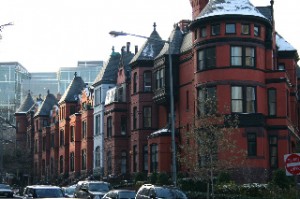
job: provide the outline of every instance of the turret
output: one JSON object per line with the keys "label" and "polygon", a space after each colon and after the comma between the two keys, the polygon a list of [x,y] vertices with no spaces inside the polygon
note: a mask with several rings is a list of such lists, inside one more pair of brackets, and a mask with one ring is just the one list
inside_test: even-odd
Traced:
{"label": "turret", "polygon": [[192,19],[194,20],[200,13],[207,4],[210,1],[208,0],[190,0],[190,1],[192,8]]}

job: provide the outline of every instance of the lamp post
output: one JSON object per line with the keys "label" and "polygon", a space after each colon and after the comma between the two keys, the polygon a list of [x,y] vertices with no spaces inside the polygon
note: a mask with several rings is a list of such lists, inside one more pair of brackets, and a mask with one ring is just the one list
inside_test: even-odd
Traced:
{"label": "lamp post", "polygon": [[159,40],[157,39],[144,36],[120,31],[111,31],[108,33],[114,37],[121,36],[130,36],[142,38],[160,42],[163,42],[169,44],[168,54],[169,68],[169,75],[170,95],[170,111],[171,129],[171,133],[172,153],[172,179],[175,186],[177,185],[177,174],[176,157],[176,153],[175,134],[175,127],[174,100],[173,81],[173,77],[172,66],[173,66],[172,62],[171,51],[171,47],[172,43],[169,37],[168,41],[164,40]]}
{"label": "lamp post", "polygon": [[[2,29],[7,26],[13,25],[13,23],[11,22],[9,23],[8,23],[0,25],[0,32],[2,32]],[[0,35],[0,41],[2,38],[1,33]]]}

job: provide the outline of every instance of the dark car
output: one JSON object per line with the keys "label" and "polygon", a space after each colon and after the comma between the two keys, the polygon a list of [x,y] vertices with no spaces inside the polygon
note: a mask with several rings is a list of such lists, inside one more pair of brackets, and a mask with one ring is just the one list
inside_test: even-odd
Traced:
{"label": "dark car", "polygon": [[149,184],[143,184],[139,189],[136,195],[135,199],[156,199],[160,198],[169,199],[187,199],[187,197],[184,192],[183,192],[179,189],[175,187],[169,186],[160,186]]}
{"label": "dark car", "polygon": [[33,198],[62,198],[66,197],[61,188],[57,186],[45,185],[31,185],[24,188],[23,197],[24,199]]}
{"label": "dark car", "polygon": [[12,189],[9,185],[5,184],[0,184],[0,197],[13,198],[14,193]]}
{"label": "dark car", "polygon": [[79,183],[78,181],[76,188],[75,187],[74,197],[77,198],[97,199],[101,199],[110,189],[110,184],[106,182],[102,181],[80,181]]}
{"label": "dark car", "polygon": [[119,190],[112,190],[105,194],[102,199],[135,199],[136,192],[133,190],[121,189]]}

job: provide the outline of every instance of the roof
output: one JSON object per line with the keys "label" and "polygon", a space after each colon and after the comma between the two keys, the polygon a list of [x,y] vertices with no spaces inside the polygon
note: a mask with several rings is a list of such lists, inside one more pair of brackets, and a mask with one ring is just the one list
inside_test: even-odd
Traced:
{"label": "roof", "polygon": [[154,60],[155,56],[156,57],[163,47],[165,42],[163,41],[156,30],[156,26],[154,22],[154,29],[150,36],[139,51],[138,52],[133,58],[130,63],[132,63],[136,61],[145,60]]}
{"label": "roof", "polygon": [[19,113],[26,113],[31,110],[35,103],[29,91],[27,95],[16,112]]}
{"label": "roof", "polygon": [[[170,52],[171,50],[171,54],[178,54],[180,53],[180,49],[183,39],[183,34],[180,29],[178,25],[176,25],[170,35],[169,40],[171,43],[172,44],[171,47]],[[165,43],[164,46],[160,52],[157,57],[161,56],[165,54],[169,54],[169,48],[170,44],[169,43]]]}
{"label": "roof", "polygon": [[39,107],[37,111],[34,116],[36,117],[37,116],[50,116],[50,113],[54,105],[58,105],[58,101],[56,97],[48,91],[48,93],[45,99]]}
{"label": "roof", "polygon": [[258,9],[251,4],[249,0],[210,0],[208,4],[205,7],[200,13],[198,17],[196,17],[196,20],[214,16],[235,15],[239,15],[252,16],[259,17],[265,19],[267,19]]}
{"label": "roof", "polygon": [[280,51],[296,51],[296,49],[290,44],[280,35],[277,32],[276,35],[276,44],[279,52]]}
{"label": "roof", "polygon": [[101,69],[94,81],[95,82],[91,85],[95,86],[104,83],[112,83],[112,84],[116,83],[118,68],[119,63],[121,55],[118,53],[113,52],[110,57],[109,59]]}
{"label": "roof", "polygon": [[193,45],[192,38],[192,33],[190,30],[188,33],[184,35],[183,41],[181,46],[180,51],[182,53],[192,49]]}
{"label": "roof", "polygon": [[76,72],[75,72],[73,80],[71,82],[63,95],[60,100],[59,103],[60,104],[65,101],[66,102],[77,102],[79,100],[79,96],[82,92],[82,91],[86,86],[87,85],[82,79],[79,75],[78,77]]}

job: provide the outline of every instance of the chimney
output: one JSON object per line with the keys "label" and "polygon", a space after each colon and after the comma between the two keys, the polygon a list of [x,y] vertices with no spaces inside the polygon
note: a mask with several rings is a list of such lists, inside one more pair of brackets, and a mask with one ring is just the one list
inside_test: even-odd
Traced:
{"label": "chimney", "polygon": [[127,42],[127,46],[126,44],[127,48],[127,53],[131,52],[130,51],[130,42]]}
{"label": "chimney", "polygon": [[138,46],[136,44],[135,46],[135,54],[137,54],[138,50]]}
{"label": "chimney", "polygon": [[188,27],[191,22],[190,20],[181,20],[178,24],[181,31],[184,33],[188,32],[189,28]]}
{"label": "chimney", "polygon": [[208,4],[209,0],[190,0],[190,1],[192,8],[192,18],[193,20],[196,19],[205,6]]}

